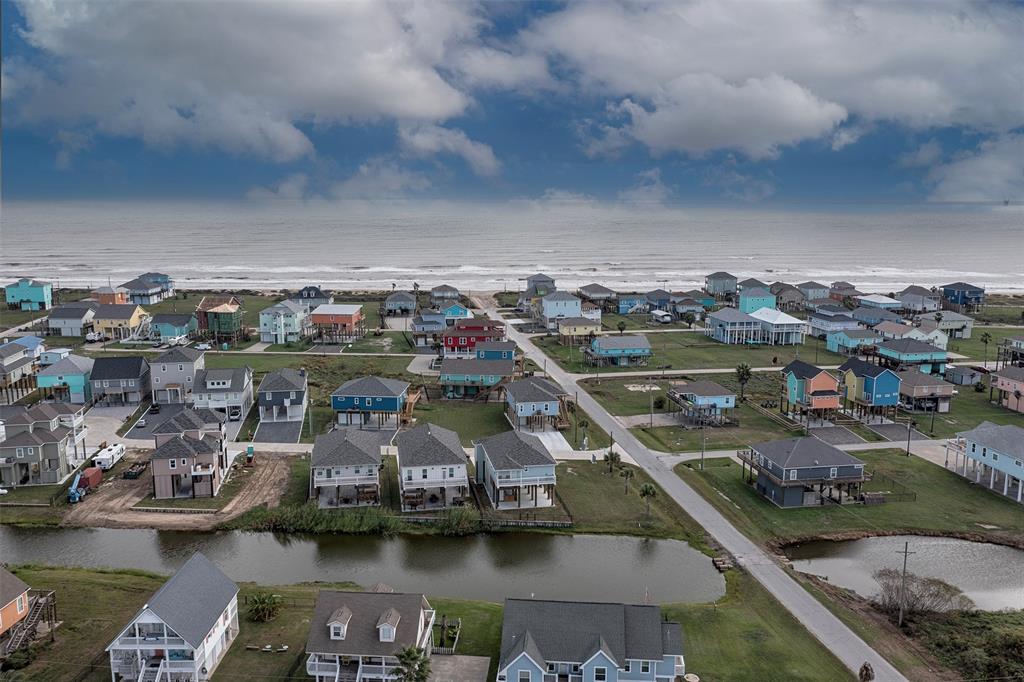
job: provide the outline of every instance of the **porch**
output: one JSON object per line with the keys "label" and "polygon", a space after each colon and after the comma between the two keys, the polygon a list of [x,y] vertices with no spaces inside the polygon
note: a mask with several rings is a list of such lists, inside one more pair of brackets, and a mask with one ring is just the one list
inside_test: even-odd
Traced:
{"label": "porch", "polygon": [[402,511],[425,511],[442,510],[451,507],[471,506],[473,503],[469,493],[468,480],[462,479],[461,485],[454,483],[455,478],[444,485],[439,484],[431,485],[427,481],[421,486],[414,487],[410,484],[403,483],[401,494]]}
{"label": "porch", "polygon": [[518,479],[499,479],[491,482],[490,496],[494,507],[498,510],[514,510],[526,508],[544,508],[554,506],[554,494],[555,476]]}
{"label": "porch", "polygon": [[373,483],[368,477],[365,483],[326,484],[322,481],[318,481],[314,491],[314,495],[320,509],[332,509],[365,506],[380,506],[380,488],[374,477]]}

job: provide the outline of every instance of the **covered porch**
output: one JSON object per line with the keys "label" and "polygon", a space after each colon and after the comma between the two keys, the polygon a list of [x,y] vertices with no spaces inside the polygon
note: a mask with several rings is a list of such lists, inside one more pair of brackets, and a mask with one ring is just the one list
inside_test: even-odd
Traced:
{"label": "covered porch", "polygon": [[408,512],[417,511],[429,511],[446,509],[450,507],[461,507],[473,504],[469,494],[468,480],[463,480],[462,484],[434,485],[429,485],[421,487],[402,487],[401,496],[402,511]]}

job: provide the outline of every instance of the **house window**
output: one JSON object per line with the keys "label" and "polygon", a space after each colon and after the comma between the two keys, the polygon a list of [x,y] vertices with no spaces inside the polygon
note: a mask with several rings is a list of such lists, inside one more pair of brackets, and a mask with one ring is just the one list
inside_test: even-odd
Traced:
{"label": "house window", "polygon": [[371,406],[372,404],[372,399],[370,398],[366,398],[365,401],[365,405],[367,406]]}
{"label": "house window", "polygon": [[154,377],[154,382],[155,384],[159,384],[160,382],[160,377]]}
{"label": "house window", "polygon": [[345,626],[338,624],[332,624],[331,629],[330,636],[332,640],[344,640],[345,638],[346,630]]}
{"label": "house window", "polygon": [[171,458],[168,462],[169,469],[173,470],[177,468],[176,465],[176,461],[172,459]]}
{"label": "house window", "polygon": [[789,470],[789,480],[796,480],[797,472],[795,469],[793,470]]}
{"label": "house window", "polygon": [[109,386],[109,381],[107,380],[103,380],[102,385],[104,388],[108,388]]}
{"label": "house window", "polygon": [[183,366],[184,365],[180,364],[178,366],[178,371],[183,371]]}
{"label": "house window", "polygon": [[380,631],[380,641],[385,642],[393,642],[395,638],[395,628],[390,625],[386,624],[381,626]]}
{"label": "house window", "polygon": [[409,470],[406,470],[406,481],[410,481],[410,483],[413,479],[413,474],[410,468]]}
{"label": "house window", "polygon": [[289,395],[290,400],[294,400],[296,397],[296,393],[295,391],[291,391]]}
{"label": "house window", "polygon": [[18,596],[16,606],[17,611],[19,614],[24,612],[26,607],[24,594]]}
{"label": "house window", "polygon": [[454,467],[449,467],[448,472],[448,477],[450,478],[454,478]]}
{"label": "house window", "polygon": [[595,667],[594,672],[594,678],[595,682],[606,682],[607,678],[607,669],[604,667]]}
{"label": "house window", "polygon": [[34,455],[35,451],[34,447],[28,447],[26,450],[27,454],[31,456],[32,455]]}
{"label": "house window", "polygon": [[183,466],[183,467],[187,465],[187,461],[185,458],[181,458],[181,466]]}
{"label": "house window", "polygon": [[831,467],[829,473],[829,478],[836,478],[838,472],[836,467]]}
{"label": "house window", "polygon": [[547,667],[548,672],[555,672],[557,666],[553,663],[549,663],[548,662]]}
{"label": "house window", "polygon": [[127,381],[129,387],[134,387],[135,385],[135,380],[133,379],[129,379],[128,382]]}
{"label": "house window", "polygon": [[993,461],[998,461],[998,454],[994,453],[992,457]]}
{"label": "house window", "polygon": [[192,376],[187,376],[186,379],[187,382],[191,382],[192,380]]}
{"label": "house window", "polygon": [[428,478],[428,469],[424,468],[423,470],[422,468],[422,473],[421,478],[425,480],[426,479]]}
{"label": "house window", "polygon": [[24,448],[16,448],[16,456],[21,459],[24,455]]}
{"label": "house window", "polygon": [[641,661],[641,673],[649,673],[651,670],[651,661]]}
{"label": "house window", "polygon": [[167,366],[166,364],[162,364],[161,366],[161,370],[162,372],[166,372],[167,370]]}
{"label": "house window", "polygon": [[518,682],[532,682],[532,672],[528,670],[521,670],[518,674]]}

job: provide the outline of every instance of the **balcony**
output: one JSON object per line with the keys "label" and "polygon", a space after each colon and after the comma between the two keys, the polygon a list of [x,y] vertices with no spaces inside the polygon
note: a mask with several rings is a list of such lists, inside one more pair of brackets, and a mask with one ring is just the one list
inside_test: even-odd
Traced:
{"label": "balcony", "polygon": [[114,648],[149,649],[182,648],[191,650],[183,638],[177,637],[164,637],[155,633],[151,635],[142,634],[138,637],[126,636],[118,638],[114,644]]}
{"label": "balcony", "polygon": [[415,478],[411,480],[404,478],[402,480],[402,490],[414,490],[420,488],[432,488],[462,486],[468,486],[468,477],[464,474],[453,477],[429,478]]}
{"label": "balcony", "polygon": [[191,476],[203,476],[212,475],[215,473],[216,469],[215,465],[211,464],[193,464],[191,471]]}
{"label": "balcony", "polygon": [[534,485],[552,485],[556,484],[556,476],[554,474],[547,476],[537,476],[529,477],[502,475],[496,476],[495,483],[500,487],[514,487]]}
{"label": "balcony", "polygon": [[377,471],[372,474],[364,475],[318,477],[314,478],[314,486],[318,487],[337,486],[366,485],[379,485],[379,477]]}

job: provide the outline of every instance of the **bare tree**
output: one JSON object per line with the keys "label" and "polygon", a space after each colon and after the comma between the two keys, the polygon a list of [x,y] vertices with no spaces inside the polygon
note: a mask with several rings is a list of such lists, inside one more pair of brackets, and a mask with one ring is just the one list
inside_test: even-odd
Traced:
{"label": "bare tree", "polygon": [[893,616],[899,612],[901,600],[905,614],[967,610],[975,608],[973,602],[958,588],[937,578],[919,576],[911,573],[906,573],[904,585],[901,571],[894,568],[884,568],[876,571],[871,575],[879,585],[879,592],[875,599],[876,606],[886,614]]}

